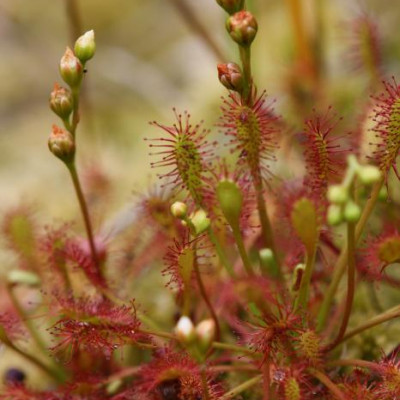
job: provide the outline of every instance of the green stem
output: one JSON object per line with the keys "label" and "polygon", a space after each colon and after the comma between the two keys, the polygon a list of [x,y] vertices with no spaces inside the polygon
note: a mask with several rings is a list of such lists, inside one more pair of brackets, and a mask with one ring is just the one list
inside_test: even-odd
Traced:
{"label": "green stem", "polygon": [[340,344],[354,336],[366,330],[383,323],[395,318],[400,317],[400,306],[396,306],[372,318],[368,321],[354,329],[347,332],[335,345],[335,347]]}
{"label": "green stem", "polygon": [[92,227],[88,209],[85,198],[83,194],[78,174],[74,162],[73,163],[66,165],[70,173],[81,210],[88,239],[92,258],[94,264],[101,274],[100,266],[95,245]]}
{"label": "green stem", "polygon": [[243,239],[241,235],[239,226],[233,226],[231,225],[233,235],[238,248],[241,259],[248,275],[250,276],[254,276],[254,271],[244,245]]}
{"label": "green stem", "polygon": [[66,124],[67,128],[73,136],[75,138],[77,126],[78,126],[80,118],[79,113],[80,90],[80,89],[80,87],[72,88],[73,105],[72,120],[72,124],[69,124],[69,130]]}
{"label": "green stem", "polygon": [[348,324],[352,308],[354,298],[355,286],[355,275],[356,271],[355,260],[355,227],[354,223],[349,222],[347,229],[348,256],[348,269],[347,290],[347,294],[345,308],[342,323],[340,329],[336,338],[331,344],[327,346],[326,350],[333,348],[341,341],[346,331]]}
{"label": "green stem", "polygon": [[330,378],[322,372],[318,370],[311,368],[307,369],[310,373],[312,375],[316,378],[327,387],[336,398],[340,400],[346,400],[345,396],[336,384],[330,380]]}
{"label": "green stem", "polygon": [[236,275],[232,266],[226,255],[224,250],[219,241],[214,231],[213,231],[211,227],[207,232],[209,236],[210,240],[214,246],[219,259],[222,264],[231,278],[234,278]]}
{"label": "green stem", "polygon": [[259,375],[255,377],[250,379],[239,385],[225,394],[221,397],[221,400],[226,400],[231,399],[246,390],[250,388],[258,383],[262,380],[262,375]]}
{"label": "green stem", "polygon": [[[317,331],[321,331],[325,326],[330,309],[332,303],[341,279],[346,268],[348,257],[348,247],[347,243],[342,249],[342,250],[334,268],[332,280],[330,285],[328,288],[319,312],[317,323]],[[369,218],[378,199],[379,193],[384,182],[384,178],[381,178],[373,187],[371,195],[364,208],[361,216],[355,228],[355,245],[356,245],[361,236],[362,233]]]}
{"label": "green stem", "polygon": [[242,98],[244,103],[250,106],[252,101],[251,94],[252,83],[251,66],[251,46],[243,46],[239,45],[239,49],[240,57],[242,65],[243,73],[243,85]]}
{"label": "green stem", "polygon": [[312,251],[307,254],[306,259],[306,264],[304,272],[301,280],[299,292],[295,305],[295,310],[304,310],[306,309],[309,296],[309,290],[311,282],[312,274],[314,267],[316,255],[317,246],[317,242],[316,242]]}

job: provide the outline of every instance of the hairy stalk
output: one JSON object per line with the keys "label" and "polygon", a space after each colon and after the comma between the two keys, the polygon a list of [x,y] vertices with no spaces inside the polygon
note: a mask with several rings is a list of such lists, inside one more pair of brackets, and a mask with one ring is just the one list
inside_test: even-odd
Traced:
{"label": "hairy stalk", "polygon": [[313,250],[311,252],[307,252],[306,259],[306,264],[304,272],[301,280],[299,292],[298,296],[296,300],[295,307],[296,310],[304,310],[307,308],[307,304],[309,296],[309,292],[312,274],[314,268],[317,248],[317,242],[315,242]]}
{"label": "hairy stalk", "polygon": [[[326,292],[320,309],[317,321],[317,331],[321,331],[325,326],[329,311],[341,279],[345,271],[348,259],[348,244],[346,243],[341,252],[338,258],[335,266],[331,283]],[[378,199],[379,194],[384,182],[383,176],[379,181],[374,184],[371,195],[364,208],[361,216],[355,228],[355,236],[354,234],[355,246],[358,242],[369,218]]]}
{"label": "hairy stalk", "polygon": [[307,369],[310,373],[312,375],[316,378],[327,387],[336,398],[340,400],[346,400],[345,396],[336,384],[332,382],[328,376],[322,372],[318,370],[311,368]]}
{"label": "hairy stalk", "polygon": [[83,194],[79,178],[74,161],[73,163],[67,165],[69,171],[71,176],[80,207],[84,221],[85,228],[89,243],[92,259],[94,264],[99,272],[101,273],[100,268],[100,264],[98,258],[94,240],[93,232],[91,222],[87,205],[85,198]]}
{"label": "hairy stalk", "polygon": [[221,397],[221,400],[228,400],[233,398],[244,391],[250,388],[258,383],[263,379],[262,375],[261,375],[254,377],[239,385],[225,394]]}
{"label": "hairy stalk", "polygon": [[194,269],[197,282],[199,286],[200,292],[208,308],[212,318],[215,324],[216,332],[215,337],[216,341],[219,341],[220,337],[220,326],[217,315],[212,304],[212,303],[209,298],[205,287],[200,273],[198,264],[197,259],[197,257],[195,257],[194,264]]}
{"label": "hairy stalk", "polygon": [[188,5],[185,0],[169,0],[177,10],[182,17],[183,21],[184,21],[188,24],[189,28],[193,30],[203,41],[209,48],[213,53],[218,60],[222,61],[226,59],[226,58],[219,46],[215,40],[203,26],[198,19],[196,15]]}
{"label": "hairy stalk", "polygon": [[354,336],[366,330],[383,323],[395,318],[400,317],[400,306],[396,306],[372,318],[368,321],[361,325],[349,331],[342,337],[340,341],[337,342],[333,348]]}
{"label": "hairy stalk", "polygon": [[326,350],[333,348],[341,341],[346,331],[348,324],[352,308],[354,298],[355,286],[355,276],[356,272],[355,259],[355,227],[354,223],[349,222],[347,228],[348,257],[348,267],[347,290],[347,294],[345,308],[342,323],[339,330],[338,334],[336,338],[331,344],[327,346]]}

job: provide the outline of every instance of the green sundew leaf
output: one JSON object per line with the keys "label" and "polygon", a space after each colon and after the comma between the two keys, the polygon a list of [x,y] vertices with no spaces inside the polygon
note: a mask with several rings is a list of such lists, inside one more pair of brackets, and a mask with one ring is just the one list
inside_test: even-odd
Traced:
{"label": "green sundew leaf", "polygon": [[316,242],[318,238],[318,218],[316,210],[314,204],[307,198],[303,197],[295,203],[291,213],[291,221],[292,225],[300,239],[305,246],[309,254],[312,253]]}

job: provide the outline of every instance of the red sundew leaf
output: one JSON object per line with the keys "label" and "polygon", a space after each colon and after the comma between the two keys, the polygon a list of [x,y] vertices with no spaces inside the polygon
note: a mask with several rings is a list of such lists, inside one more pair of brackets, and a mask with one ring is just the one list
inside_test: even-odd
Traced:
{"label": "red sundew leaf", "polygon": [[102,353],[105,357],[110,357],[115,350],[127,344],[134,344],[140,341],[144,341],[148,340],[147,336],[140,332],[140,322],[136,316],[136,311],[133,302],[129,305],[117,306],[106,300],[102,300],[96,301],[86,298],[74,299],[57,297],[58,309],[57,315],[63,315],[49,330],[51,334],[60,341],[51,349],[57,353],[61,353],[67,356],[73,357],[78,350],[83,350],[93,354]]}
{"label": "red sundew leaf", "polygon": [[392,82],[384,81],[385,92],[382,92],[380,95],[372,97],[375,102],[375,106],[373,112],[372,119],[375,124],[371,129],[376,135],[377,143],[372,143],[375,149],[371,157],[372,161],[378,165],[385,177],[386,181],[390,169],[393,169],[397,177],[400,179],[396,166],[396,159],[400,150],[400,137],[399,133],[400,125],[400,87],[393,77]]}
{"label": "red sundew leaf", "polygon": [[252,107],[245,105],[237,94],[231,92],[228,99],[223,99],[224,103],[221,108],[223,113],[219,126],[225,129],[225,134],[232,137],[230,144],[233,150],[239,154],[239,165],[246,173],[250,175],[255,185],[260,185],[262,180],[266,180],[272,176],[270,169],[270,163],[275,160],[274,151],[277,147],[276,138],[278,131],[277,124],[278,118],[273,111],[272,102],[266,105],[266,96],[264,91],[258,98],[255,91],[252,95],[254,99]]}
{"label": "red sundew leaf", "polygon": [[206,384],[210,400],[217,400],[222,393],[220,387],[214,383],[211,383],[211,375],[206,370],[206,382],[203,382],[200,368],[186,353],[182,351],[178,353],[169,348],[165,348],[158,350],[153,359],[147,365],[143,365],[139,374],[137,383],[138,393],[147,394],[151,400],[159,400],[166,393],[174,394],[174,399],[179,400],[197,400],[203,397],[204,384]]}
{"label": "red sundew leaf", "polygon": [[182,115],[173,108],[177,123],[170,126],[160,124],[154,121],[149,124],[160,128],[169,136],[156,139],[146,139],[157,143],[148,145],[152,148],[160,148],[160,152],[152,153],[155,155],[161,156],[161,160],[151,163],[152,167],[171,167],[169,172],[159,175],[160,178],[169,180],[164,186],[170,185],[175,189],[186,189],[196,204],[201,204],[203,200],[203,195],[204,185],[207,181],[205,175],[207,168],[207,161],[213,154],[213,148],[217,143],[210,143],[206,139],[210,131],[201,128],[203,121],[194,126],[190,124],[190,115],[186,112]]}
{"label": "red sundew leaf", "polygon": [[305,129],[302,142],[305,149],[304,153],[307,173],[305,180],[305,185],[311,189],[314,196],[324,199],[328,185],[339,180],[344,168],[346,155],[349,153],[349,149],[342,148],[340,142],[349,134],[334,135],[334,131],[341,120],[336,115],[329,106],[325,114],[321,115],[314,110],[313,117],[305,121]]}

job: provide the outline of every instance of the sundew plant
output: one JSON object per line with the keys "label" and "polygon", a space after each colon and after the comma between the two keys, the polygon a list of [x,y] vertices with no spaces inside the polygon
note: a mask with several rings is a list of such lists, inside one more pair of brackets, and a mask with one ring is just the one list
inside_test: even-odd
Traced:
{"label": "sundew plant", "polygon": [[[237,46],[237,60],[223,60],[216,66],[214,82],[227,90],[220,102],[220,119],[206,122],[187,111],[174,108],[170,118],[151,122],[144,135],[156,178],[147,192],[134,196],[134,221],[117,221],[113,233],[106,236],[93,225],[95,210],[90,204],[76,160],[80,122],[85,116],[81,88],[96,52],[95,35],[93,29],[78,37],[73,49],[67,48],[59,63],[60,80],[50,94],[50,109],[56,114],[47,147],[58,160],[49,158],[48,164],[60,162],[65,166],[65,184],[69,179],[75,191],[84,232],[68,220],[43,226],[26,206],[15,207],[2,217],[2,236],[19,261],[2,284],[10,306],[0,312],[0,342],[42,372],[45,384],[35,385],[21,368],[10,367],[5,374],[0,400],[226,400],[230,399],[279,400],[400,400],[399,300],[400,277],[398,270],[400,260],[399,205],[396,197],[399,175],[396,165],[400,147],[400,87],[393,76],[386,76],[379,26],[371,14],[361,13],[345,27],[350,40],[348,61],[365,77],[366,89],[359,97],[358,106],[346,108],[328,87],[321,33],[311,36],[302,16],[302,1],[286,1],[293,26],[295,68],[287,78],[287,97],[277,100],[269,90],[270,83],[260,81],[252,71],[252,45],[262,27],[243,0],[218,0],[209,4],[226,12],[226,40]],[[174,306],[161,315],[149,306],[149,298],[172,298]],[[316,2],[313,24],[321,29],[322,2]],[[213,46],[212,29],[199,32]],[[29,290],[36,300],[27,305],[22,296]],[[197,21],[184,2],[179,2],[188,18]],[[135,291],[145,281],[147,293]],[[111,256],[114,248],[119,248],[120,257]]]}

